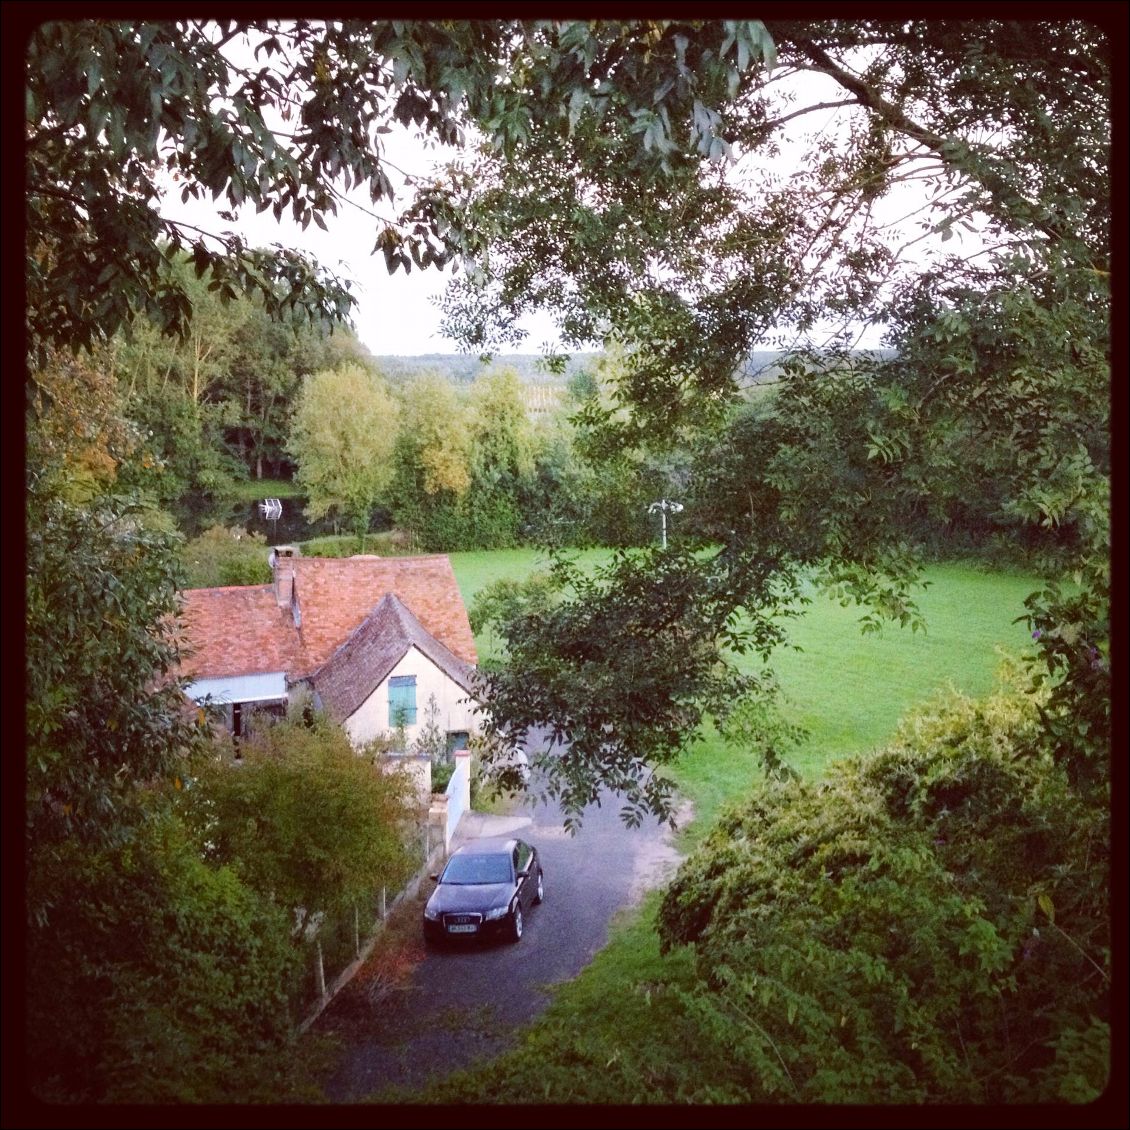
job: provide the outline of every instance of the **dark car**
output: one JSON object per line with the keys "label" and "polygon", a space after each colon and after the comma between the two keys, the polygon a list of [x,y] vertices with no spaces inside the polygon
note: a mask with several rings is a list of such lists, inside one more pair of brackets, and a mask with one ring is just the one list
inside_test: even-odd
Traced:
{"label": "dark car", "polygon": [[438,882],[424,909],[423,928],[426,941],[503,937],[513,942],[519,941],[523,933],[524,913],[544,899],[544,878],[537,852],[532,845],[517,839],[481,839],[466,843],[455,851],[440,874],[432,877]]}

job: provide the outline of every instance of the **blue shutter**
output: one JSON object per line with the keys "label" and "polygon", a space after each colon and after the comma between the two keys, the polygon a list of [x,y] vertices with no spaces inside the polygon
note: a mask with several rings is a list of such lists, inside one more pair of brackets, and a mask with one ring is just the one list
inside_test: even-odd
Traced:
{"label": "blue shutter", "polygon": [[415,725],[417,716],[416,697],[416,676],[404,676],[389,678],[389,723],[390,727]]}

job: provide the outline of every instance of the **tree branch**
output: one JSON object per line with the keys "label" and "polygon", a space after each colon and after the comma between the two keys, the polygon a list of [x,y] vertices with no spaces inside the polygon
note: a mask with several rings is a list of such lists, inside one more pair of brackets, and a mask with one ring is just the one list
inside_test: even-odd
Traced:
{"label": "tree branch", "polygon": [[[859,77],[836,63],[825,51],[810,40],[798,38],[792,40],[795,47],[815,64],[816,68],[833,79],[855,96],[859,103],[881,117],[886,124],[921,143],[938,155],[947,166],[965,175],[974,177],[1000,212],[1007,216],[1013,215],[1013,209],[1001,189],[988,184],[982,176],[945,152],[948,140],[910,118],[902,109],[887,100]],[[1069,234],[1060,226],[1032,216],[1031,224],[1057,243]],[[1029,201],[1025,201],[1035,214],[1036,209]]]}
{"label": "tree branch", "polygon": [[849,107],[858,105],[858,101],[854,99],[842,100],[844,101],[819,103],[805,107],[779,118],[774,119],[765,123],[765,128],[774,129],[788,121],[806,114],[822,110]]}

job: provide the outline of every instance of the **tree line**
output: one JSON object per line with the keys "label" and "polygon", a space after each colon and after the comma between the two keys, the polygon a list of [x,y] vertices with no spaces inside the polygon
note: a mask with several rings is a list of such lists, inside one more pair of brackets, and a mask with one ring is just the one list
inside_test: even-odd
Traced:
{"label": "tree line", "polygon": [[375,360],[349,327],[274,320],[254,296],[221,301],[207,271],[198,278],[183,255],[178,261],[180,279],[194,303],[184,338],[169,337],[143,321],[113,336],[93,361],[110,375],[122,415],[136,431],[151,469],[144,485],[181,525],[203,513],[223,514],[241,481],[292,479],[306,498],[306,516],[312,520],[324,518],[358,536],[394,525],[421,551],[506,547],[533,541],[634,544],[648,535],[638,484],[592,473],[577,448],[578,430],[571,418],[598,389],[605,360],[594,354],[585,367],[553,378],[559,391],[548,401],[522,380],[510,361],[477,362],[474,381],[453,381],[442,365],[396,369]]}

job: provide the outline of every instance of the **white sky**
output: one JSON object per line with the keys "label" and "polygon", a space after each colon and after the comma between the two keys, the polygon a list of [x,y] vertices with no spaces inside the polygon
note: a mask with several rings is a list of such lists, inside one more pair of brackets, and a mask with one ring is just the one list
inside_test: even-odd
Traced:
{"label": "white sky", "polygon": [[[357,335],[374,355],[409,355],[462,352],[458,344],[440,334],[441,311],[436,303],[453,276],[450,265],[441,272],[436,267],[389,274],[382,253],[372,254],[380,225],[365,209],[374,211],[365,186],[349,195],[362,207],[340,204],[337,217],[326,215],[327,232],[311,222],[304,231],[285,211],[277,223],[270,208],[258,214],[252,205],[237,210],[239,221],[235,224],[219,219],[216,213],[229,207],[223,199],[214,203],[209,197],[182,203],[179,188],[173,184],[160,210],[166,218],[187,222],[216,233],[233,228],[257,247],[279,243],[311,254],[326,268],[353,283],[352,292],[359,302],[353,311]],[[415,175],[425,174],[444,157],[436,148],[428,150],[406,132],[385,135],[386,153],[391,165]],[[552,321],[547,317],[528,318],[521,324],[531,332],[527,343],[519,348],[524,352],[539,352],[546,343],[559,344]],[[395,168],[389,168],[390,179],[400,188]],[[391,209],[386,205],[381,212],[391,216]]]}
{"label": "white sky", "polygon": [[[169,182],[169,190],[159,210],[167,219],[184,221],[216,234],[232,228],[255,246],[268,246],[276,243],[311,254],[324,267],[352,283],[351,291],[357,300],[352,317],[358,338],[376,355],[409,355],[462,352],[457,343],[441,335],[438,300],[453,276],[451,265],[442,272],[434,267],[389,275],[382,253],[372,253],[381,224],[372,211],[391,219],[397,205],[403,206],[413,195],[406,191],[395,204],[374,207],[364,185],[348,195],[359,207],[341,203],[337,216],[325,215],[326,232],[311,222],[304,231],[285,211],[277,223],[270,208],[258,214],[252,205],[236,209],[237,223],[221,220],[216,213],[231,208],[224,199],[181,200],[181,187]],[[399,195],[403,191],[404,175],[422,176],[455,155],[456,150],[417,140],[407,129],[395,127],[382,139],[387,172]],[[520,323],[531,334],[522,351],[536,352],[546,344],[559,345],[555,329],[549,317],[532,317]],[[224,47],[223,54],[237,66],[258,66],[248,38],[239,36]],[[268,124],[285,132],[289,127],[268,113]]]}
{"label": "white sky", "polygon": [[[304,231],[285,212],[278,223],[269,209],[257,214],[251,205],[238,210],[239,221],[234,225],[216,216],[227,204],[206,199],[181,202],[179,186],[172,184],[160,210],[167,218],[184,221],[217,233],[232,227],[257,246],[279,243],[311,254],[325,267],[353,283],[352,291],[358,301],[353,317],[358,338],[376,355],[407,355],[462,352],[457,343],[441,335],[438,300],[453,276],[451,266],[443,272],[433,268],[389,275],[382,254],[372,252],[380,224],[369,212],[373,209],[364,186],[350,194],[360,207],[342,203],[337,216],[325,216],[328,232],[311,223]],[[453,155],[454,151],[423,143],[403,129],[384,136],[389,175],[399,192],[404,184],[397,170],[414,175],[426,175],[436,165]],[[834,112],[801,119],[782,141],[781,157],[773,163],[785,178],[804,157],[806,137],[843,127]],[[514,350],[537,352],[561,346],[551,319],[546,315],[534,315],[521,322],[529,337]],[[784,79],[803,102],[833,101],[838,95],[834,84],[824,76],[801,74]],[[915,211],[925,198],[926,187],[903,184],[881,205],[889,219]],[[867,348],[878,344],[879,331],[872,326],[857,343]],[[248,52],[249,48],[228,45],[235,56]],[[925,256],[927,247],[915,248],[915,259]],[[391,217],[391,206],[375,209]],[[407,192],[397,203],[402,204],[411,196]]]}

